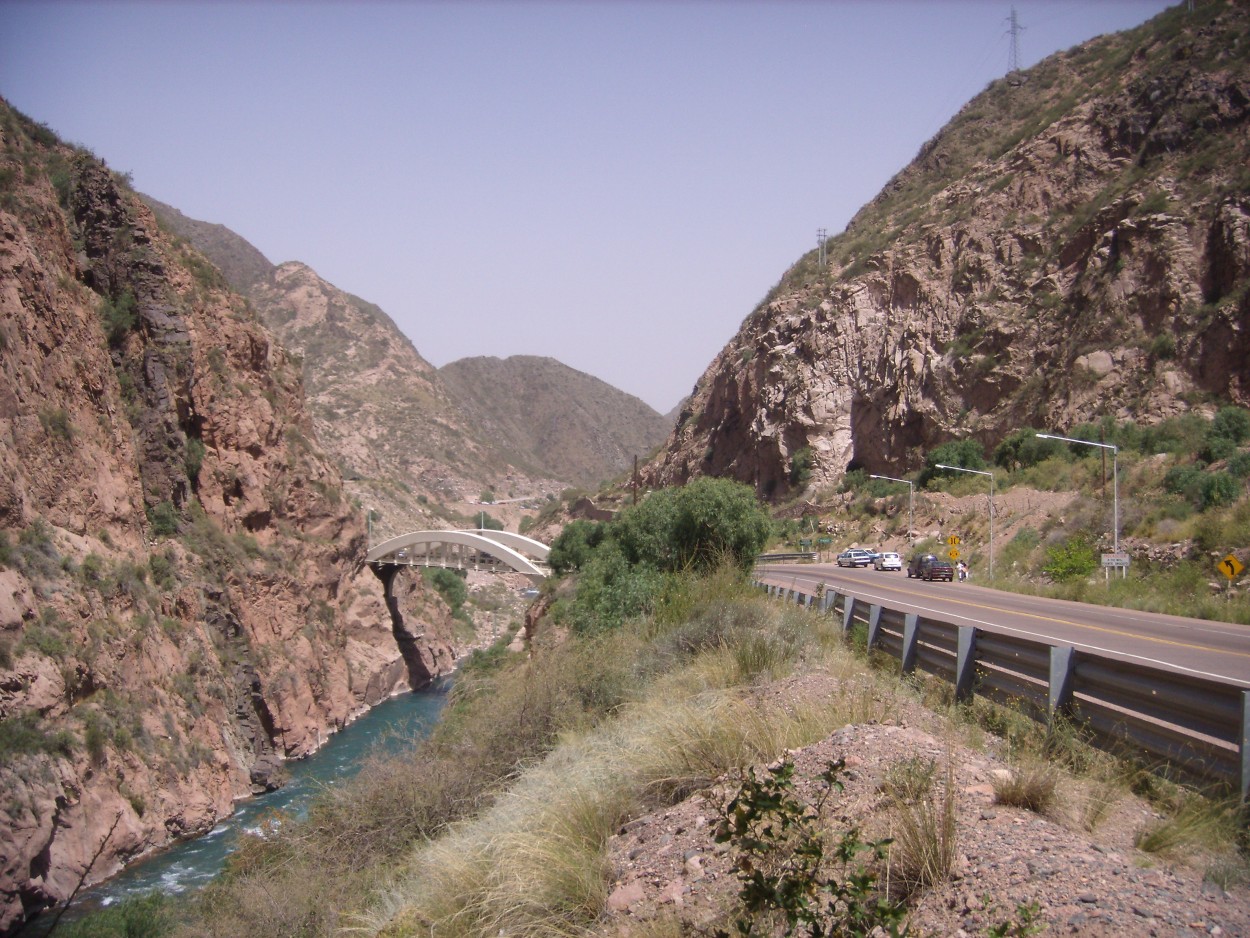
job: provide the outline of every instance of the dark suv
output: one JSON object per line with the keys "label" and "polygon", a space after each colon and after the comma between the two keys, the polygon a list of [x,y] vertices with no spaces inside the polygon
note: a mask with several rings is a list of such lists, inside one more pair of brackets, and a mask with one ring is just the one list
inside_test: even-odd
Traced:
{"label": "dark suv", "polygon": [[907,571],[908,578],[915,577],[930,581],[935,580],[954,581],[954,568],[950,562],[933,554],[918,554],[911,559]]}

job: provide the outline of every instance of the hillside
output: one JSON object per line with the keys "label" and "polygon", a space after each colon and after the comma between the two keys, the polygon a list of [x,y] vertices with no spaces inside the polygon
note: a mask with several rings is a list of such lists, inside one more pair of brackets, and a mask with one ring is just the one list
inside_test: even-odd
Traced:
{"label": "hillside", "polygon": [[1193,409],[1208,415],[1223,401],[1244,406],[1250,399],[1250,13],[1245,4],[1209,3],[1189,14],[1183,5],[1130,32],[1100,38],[995,82],[966,105],[827,247],[825,264],[812,251],[789,270],[702,375],[663,451],[646,469],[651,485],[673,484],[700,474],[730,476],[775,500],[835,486],[849,469],[898,475],[919,469],[927,451],[948,440],[971,439],[990,449],[1022,426],[1064,429],[1105,416],[1149,424]]}
{"label": "hillside", "polygon": [[260,317],[288,347],[300,355],[317,433],[344,473],[349,493],[378,512],[385,527],[446,527],[485,490],[542,498],[571,485],[589,485],[621,473],[636,455],[647,456],[672,426],[637,399],[551,359],[519,356],[497,364],[493,359],[469,359],[435,370],[381,308],[336,288],[298,261],[272,266],[244,238],[221,226],[194,220],[145,195],[164,227],[190,242],[216,264],[233,287],[248,297]]}
{"label": "hillside", "polygon": [[455,361],[438,370],[439,375],[459,410],[487,437],[497,440],[503,449],[523,455],[525,461],[585,487],[595,485],[632,467],[633,456],[648,457],[672,426],[648,405],[592,376],[570,368],[551,358],[532,356],[512,356],[508,358],[476,357]]}
{"label": "hillside", "polygon": [[345,494],[339,471],[317,440],[298,364],[203,256],[165,233],[121,176],[0,102],[0,592],[0,934],[32,912],[116,871],[125,860],[213,826],[241,797],[281,784],[283,760],[309,753],[356,714],[405,686],[451,669],[455,650],[450,615],[441,600],[418,583],[397,591],[410,627],[426,636],[407,662],[399,650],[378,580],[357,564],[365,545],[365,520]]}

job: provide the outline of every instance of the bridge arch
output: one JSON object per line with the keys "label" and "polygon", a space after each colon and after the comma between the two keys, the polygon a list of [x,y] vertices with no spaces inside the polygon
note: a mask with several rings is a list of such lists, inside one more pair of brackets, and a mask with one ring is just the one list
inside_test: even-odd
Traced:
{"label": "bridge arch", "polygon": [[548,577],[549,569],[546,562],[550,547],[538,541],[513,532],[490,530],[455,531],[451,530],[430,530],[412,532],[391,538],[371,547],[365,559],[376,571],[385,566],[418,566],[460,569],[479,569],[500,563],[535,580]]}

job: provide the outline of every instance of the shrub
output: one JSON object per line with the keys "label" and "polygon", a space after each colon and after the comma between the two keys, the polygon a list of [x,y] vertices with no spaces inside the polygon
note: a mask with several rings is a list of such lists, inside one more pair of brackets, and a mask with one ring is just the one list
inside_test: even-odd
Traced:
{"label": "shrub", "polygon": [[607,531],[607,525],[582,519],[576,519],[566,526],[552,544],[547,560],[555,573],[561,575],[580,570],[603,540]]}
{"label": "shrub", "polygon": [[1230,457],[1227,464],[1226,471],[1234,477],[1243,480],[1250,476],[1250,452],[1238,452]]}
{"label": "shrub", "polygon": [[1229,406],[1220,409],[1212,421],[1209,436],[1214,437],[1220,437],[1230,440],[1235,444],[1239,444],[1250,438],[1250,412],[1237,407]]}
{"label": "shrub", "polygon": [[199,474],[201,470],[206,450],[205,445],[201,439],[194,437],[187,437],[184,460],[184,465],[189,480],[194,483],[198,481]]}
{"label": "shrub", "polygon": [[766,542],[770,528],[769,518],[749,487],[731,480],[703,477],[677,489],[668,489],[653,493],[640,504],[626,509],[611,526],[611,531],[629,562],[649,564],[661,570],[710,569],[726,557],[745,569],[751,566]]}
{"label": "shrub", "polygon": [[[776,915],[785,920],[785,935],[900,935],[906,908],[877,893],[875,874],[858,859],[863,852],[876,862],[884,859],[889,840],[865,842],[856,827],[827,840],[821,821],[821,811],[828,796],[843,789],[838,777],[844,767],[842,761],[830,762],[820,777],[822,792],[815,806],[794,796],[793,763],[788,759],[760,774],[753,769],[737,793],[721,811],[714,839],[735,851],[735,866],[741,886],[738,895],[742,910],[735,924],[739,936],[773,934],[769,921]],[[729,938],[725,930],[715,930],[716,938]]]}
{"label": "shrub", "polygon": [[1065,451],[1062,442],[1051,439],[1041,439],[1036,436],[1039,431],[1032,428],[1025,428],[1008,435],[995,449],[992,457],[995,464],[1009,470],[1030,467]]}
{"label": "shrub", "polygon": [[178,533],[178,515],[173,503],[167,500],[146,508],[146,514],[155,535],[160,536],[172,536]]}
{"label": "shrub", "polygon": [[423,579],[439,593],[450,609],[453,615],[460,611],[468,596],[467,587],[463,578],[454,571],[446,568],[425,568],[422,572]]}
{"label": "shrub", "polygon": [[42,410],[39,415],[41,425],[47,434],[66,441],[72,441],[74,437],[74,428],[67,411],[62,408]]}
{"label": "shrub", "polygon": [[1089,576],[1098,567],[1098,560],[1093,546],[1085,536],[1076,536],[1046,548],[1046,559],[1041,570],[1057,582],[1064,582]]}
{"label": "shrub", "polygon": [[1200,508],[1206,509],[1231,504],[1241,495],[1242,487],[1236,478],[1226,472],[1207,473],[1202,481],[1200,493]]}
{"label": "shrub", "polygon": [[109,344],[115,346],[121,344],[137,323],[136,304],[133,292],[127,289],[115,299],[106,298],[101,301],[99,312]]}
{"label": "shrub", "polygon": [[805,487],[811,478],[814,459],[812,448],[805,446],[795,451],[791,458],[791,463],[789,473],[789,480],[792,487],[799,489]]}
{"label": "shrub", "polygon": [[987,466],[984,455],[984,450],[980,443],[970,439],[946,442],[928,453],[925,460],[925,465],[916,482],[923,487],[944,471],[937,468],[938,464],[983,471]]}
{"label": "shrub", "polygon": [[47,752],[68,755],[73,751],[73,739],[71,735],[63,731],[52,733],[47,731],[38,713],[30,711],[0,719],[0,756],[8,764],[14,756],[27,753]]}

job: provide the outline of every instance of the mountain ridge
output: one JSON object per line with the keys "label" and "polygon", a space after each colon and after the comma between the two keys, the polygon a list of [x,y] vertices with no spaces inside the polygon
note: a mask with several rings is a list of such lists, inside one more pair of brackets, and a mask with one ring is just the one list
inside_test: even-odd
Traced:
{"label": "mountain ridge", "polygon": [[827,262],[811,251],[789,269],[702,374],[661,454],[645,469],[650,485],[675,484],[702,474],[730,476],[774,500],[835,486],[854,468],[896,475],[919,468],[927,451],[946,441],[970,438],[989,448],[1022,426],[1068,427],[1103,416],[1153,422],[1187,409],[1250,401],[1250,156],[1244,131],[1250,121],[1249,23],[1246,6],[1212,4],[1188,13],[1179,7],[1128,33],[1101,37],[995,82],[973,99],[827,245]]}

